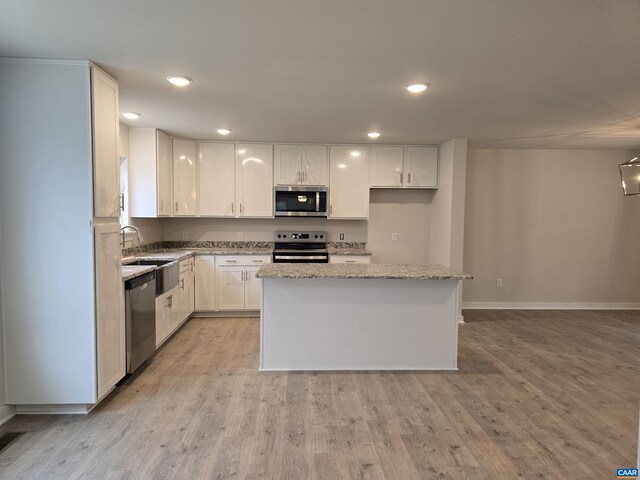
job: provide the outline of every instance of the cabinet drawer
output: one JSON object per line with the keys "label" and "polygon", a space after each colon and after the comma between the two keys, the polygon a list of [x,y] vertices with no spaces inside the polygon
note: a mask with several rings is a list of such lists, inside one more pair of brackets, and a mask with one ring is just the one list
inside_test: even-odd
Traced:
{"label": "cabinet drawer", "polygon": [[182,260],[179,265],[179,270],[181,274],[186,272],[189,271],[193,271],[194,267],[194,257],[190,257],[190,258]]}
{"label": "cabinet drawer", "polygon": [[354,264],[352,263],[367,264],[371,264],[371,256],[363,255],[330,255],[330,260],[329,258],[330,263],[347,263]]}
{"label": "cabinet drawer", "polygon": [[263,264],[271,263],[271,255],[217,255],[216,258],[216,265],[221,266],[228,265],[259,266]]}

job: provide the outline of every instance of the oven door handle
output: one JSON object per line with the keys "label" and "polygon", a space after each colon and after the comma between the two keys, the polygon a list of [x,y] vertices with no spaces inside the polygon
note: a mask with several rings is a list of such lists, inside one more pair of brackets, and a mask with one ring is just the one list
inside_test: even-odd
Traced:
{"label": "oven door handle", "polygon": [[326,260],[328,256],[324,255],[312,256],[294,255],[275,255],[273,260]]}

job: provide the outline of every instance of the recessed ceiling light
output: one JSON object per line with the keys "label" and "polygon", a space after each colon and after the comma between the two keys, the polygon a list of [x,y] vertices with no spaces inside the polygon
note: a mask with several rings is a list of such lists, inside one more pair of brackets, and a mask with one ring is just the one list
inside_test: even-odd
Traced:
{"label": "recessed ceiling light", "polygon": [[231,130],[226,128],[220,128],[215,131],[221,135],[227,135],[232,132],[231,131]]}
{"label": "recessed ceiling light", "polygon": [[352,157],[359,157],[361,154],[361,152],[359,151],[351,151],[350,154]]}
{"label": "recessed ceiling light", "polygon": [[192,83],[194,81],[190,78],[185,76],[166,76],[167,80],[174,85],[182,87],[186,86]]}
{"label": "recessed ceiling light", "polygon": [[414,93],[420,93],[426,90],[430,85],[430,84],[426,83],[428,84],[412,84],[405,87],[409,92]]}
{"label": "recessed ceiling light", "polygon": [[381,133],[379,132],[370,132],[367,134],[369,138],[375,139],[379,137],[380,137]]}
{"label": "recessed ceiling light", "polygon": [[137,119],[141,117],[141,114],[133,112],[125,112],[122,114],[125,118],[130,119]]}

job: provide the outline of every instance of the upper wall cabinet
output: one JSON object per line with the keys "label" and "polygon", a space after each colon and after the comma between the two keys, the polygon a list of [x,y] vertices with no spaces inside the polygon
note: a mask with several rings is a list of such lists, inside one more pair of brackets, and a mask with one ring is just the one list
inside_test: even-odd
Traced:
{"label": "upper wall cabinet", "polygon": [[329,218],[336,219],[367,219],[369,215],[369,168],[368,147],[350,146],[331,146],[330,151],[330,199]]}
{"label": "upper wall cabinet", "polygon": [[275,160],[274,165],[275,185],[302,185],[327,186],[327,174],[328,166],[327,147],[320,145],[275,145]]}
{"label": "upper wall cabinet", "polygon": [[273,217],[273,144],[236,144],[236,202],[237,208],[236,217]]}
{"label": "upper wall cabinet", "polygon": [[120,213],[120,183],[118,145],[119,120],[118,103],[118,85],[111,77],[96,68],[90,68],[91,75],[92,105],[92,134],[93,156],[94,190],[94,216],[104,218],[118,218]]}
{"label": "upper wall cabinet", "polygon": [[371,147],[371,188],[437,188],[438,174],[438,147],[410,147],[388,146]]}
{"label": "upper wall cabinet", "polygon": [[198,210],[199,216],[224,217],[234,217],[236,213],[235,202],[235,146],[231,143],[211,143],[201,142],[199,146],[199,179]]}
{"label": "upper wall cabinet", "polygon": [[170,137],[158,130],[151,128],[130,128],[129,132],[130,142],[130,173],[129,184],[130,196],[129,200],[130,216],[135,217],[155,217],[172,215],[172,150]]}
{"label": "upper wall cabinet", "polygon": [[195,216],[197,212],[196,195],[197,188],[196,163],[196,143],[192,141],[177,139],[173,139],[173,192],[174,208],[173,212],[175,216]]}

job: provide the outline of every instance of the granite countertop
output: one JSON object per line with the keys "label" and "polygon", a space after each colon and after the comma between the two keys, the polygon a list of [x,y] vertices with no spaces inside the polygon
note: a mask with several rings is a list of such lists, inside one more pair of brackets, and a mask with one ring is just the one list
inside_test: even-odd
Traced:
{"label": "granite countertop", "polygon": [[259,278],[324,278],[349,279],[472,279],[473,276],[439,265],[428,266],[424,265],[396,264],[291,264],[281,263],[261,266],[256,275]]}
{"label": "granite countertop", "polygon": [[125,281],[129,280],[144,274],[155,270],[157,266],[151,265],[144,265],[140,266],[134,265],[122,265],[122,280]]}
{"label": "granite countertop", "polygon": [[273,251],[273,248],[261,248],[257,247],[251,248],[231,248],[214,247],[210,248],[195,248],[191,250],[197,255],[267,255],[271,255]]}

